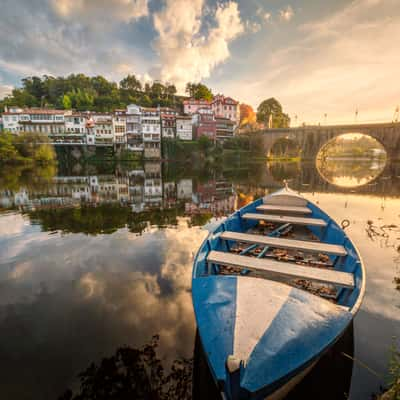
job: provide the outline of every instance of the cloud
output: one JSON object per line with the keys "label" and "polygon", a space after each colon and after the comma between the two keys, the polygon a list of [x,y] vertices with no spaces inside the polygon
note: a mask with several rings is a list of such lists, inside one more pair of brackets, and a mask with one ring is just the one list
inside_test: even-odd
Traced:
{"label": "cloud", "polygon": [[13,86],[11,85],[3,84],[0,79],[0,98],[3,98],[8,95],[11,94],[12,90],[13,90]]}
{"label": "cloud", "polygon": [[[113,19],[127,23],[148,15],[148,0],[51,0],[51,3],[54,9],[61,17],[71,19],[77,19],[88,24],[100,22],[101,24],[105,21],[109,22]],[[102,25],[103,29],[108,26]]]}
{"label": "cloud", "polygon": [[0,235],[2,239],[9,236],[17,236],[23,233],[29,224],[20,214],[12,213],[1,214],[0,225]]}
{"label": "cloud", "polygon": [[212,15],[214,26],[208,29],[203,26],[202,20],[204,9],[204,0],[194,0],[190,2],[183,0],[167,0],[165,7],[153,16],[154,26],[158,34],[154,46],[160,57],[159,73],[162,80],[174,82],[181,91],[185,82],[196,81],[209,77],[215,67],[228,59],[230,55],[228,44],[244,31],[244,26],[241,20],[237,3],[231,2],[219,4]]}
{"label": "cloud", "polygon": [[[323,122],[323,114],[328,112],[328,123],[353,122],[355,109],[359,109],[359,121],[391,121],[395,107],[399,103],[398,80],[398,66],[400,62],[400,55],[395,38],[400,37],[400,12],[397,1],[391,0],[385,1],[385,7],[377,0],[356,0],[346,7],[323,18],[299,26],[294,32],[295,36],[283,46],[271,48],[266,58],[258,63],[250,73],[250,78],[242,79],[237,89],[234,82],[222,88],[233,94],[238,93],[243,101],[250,102],[256,105],[266,97],[271,96],[277,97],[292,116],[299,115],[298,122],[316,123]],[[256,59],[264,48],[262,44],[257,48],[257,53],[249,55],[249,59]]]}
{"label": "cloud", "polygon": [[246,31],[252,33],[256,33],[260,31],[261,29],[262,28],[260,23],[253,21],[247,20],[245,23],[245,27]]}
{"label": "cloud", "polygon": [[284,21],[288,22],[289,21],[293,18],[294,14],[294,12],[291,6],[289,4],[286,8],[279,11],[279,15],[281,20]]}
{"label": "cloud", "polygon": [[272,16],[270,12],[266,12],[262,7],[258,7],[257,12],[256,10],[256,15],[260,18],[265,22],[269,22]]}
{"label": "cloud", "polygon": [[[0,17],[0,36],[13,38],[3,42],[0,48],[0,77],[5,83],[29,75],[64,75],[81,72],[91,75],[103,74],[110,79],[119,80],[128,73],[144,72],[147,68],[145,57],[149,51],[141,47],[140,35],[146,35],[146,26],[137,33],[134,22],[148,14],[147,0],[124,0],[100,1],[102,7],[97,7],[99,1],[81,0],[76,1],[23,0],[16,2],[9,0],[4,0]],[[130,39],[133,31],[136,35],[133,43]]]}
{"label": "cloud", "polygon": [[267,12],[265,12],[262,16],[262,17],[264,20],[264,21],[268,22],[271,18],[271,13]]}

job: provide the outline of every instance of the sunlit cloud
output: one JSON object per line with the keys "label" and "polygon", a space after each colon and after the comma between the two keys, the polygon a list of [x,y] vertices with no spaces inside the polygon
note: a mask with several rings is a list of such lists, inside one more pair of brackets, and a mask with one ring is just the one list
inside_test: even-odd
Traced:
{"label": "sunlit cloud", "polygon": [[[51,3],[55,11],[62,17],[70,19],[77,19],[89,24],[99,22],[102,24],[106,20],[111,23],[113,20],[128,22],[148,15],[148,0],[51,0]],[[104,29],[106,26],[102,25]]]}
{"label": "sunlit cloud", "polygon": [[210,76],[214,68],[228,59],[230,55],[229,44],[245,30],[241,19],[237,3],[232,1],[224,4],[218,4],[213,14],[215,26],[205,31],[202,22],[204,0],[194,0],[190,2],[183,0],[167,0],[164,8],[153,16],[154,26],[158,34],[154,47],[160,56],[160,65],[157,70],[162,80],[175,83],[181,91],[186,83],[192,81],[199,81]]}
{"label": "sunlit cloud", "polygon": [[[355,122],[355,111],[358,110],[358,121],[372,122],[391,121],[396,106],[399,102],[398,87],[392,83],[398,80],[398,66],[400,62],[400,55],[396,42],[392,39],[400,36],[400,13],[395,1],[386,1],[384,9],[380,2],[367,0],[356,0],[346,7],[317,20],[301,24],[296,28],[294,37],[283,46],[273,47],[260,43],[248,57],[252,60],[259,59],[252,68],[252,72],[238,83],[234,81],[223,85],[222,90],[229,92],[256,106],[265,98],[271,96],[278,98],[292,117],[298,115],[298,122],[314,123],[323,122],[324,114],[328,113],[328,123],[346,123]],[[261,57],[264,50],[265,56]]]}
{"label": "sunlit cloud", "polygon": [[246,31],[252,33],[256,33],[260,31],[262,27],[261,24],[255,21],[253,21],[247,20],[245,23],[245,27]]}
{"label": "sunlit cloud", "polygon": [[293,8],[289,5],[286,8],[279,11],[279,15],[281,20],[284,21],[288,22],[289,21],[293,18],[294,14]]}
{"label": "sunlit cloud", "polygon": [[242,0],[219,1],[205,0],[167,0],[160,2],[141,0],[37,0],[33,2],[29,0],[4,0],[0,17],[0,34],[13,40],[3,41],[0,47],[0,96],[10,92],[13,85],[23,77],[31,75],[64,75],[81,72],[90,75],[102,75],[117,82],[128,74],[136,74],[143,83],[159,79],[175,84],[181,94],[187,81],[203,81],[215,90],[256,106],[266,97],[277,97],[290,114],[298,116],[298,122],[317,123],[326,112],[331,122],[354,119],[355,109],[359,109],[359,119],[390,119],[399,100],[397,87],[392,83],[398,81],[399,52],[394,38],[399,37],[400,13],[397,0],[353,0],[343,5],[330,3],[328,7],[314,7],[312,2],[291,3],[252,3]]}

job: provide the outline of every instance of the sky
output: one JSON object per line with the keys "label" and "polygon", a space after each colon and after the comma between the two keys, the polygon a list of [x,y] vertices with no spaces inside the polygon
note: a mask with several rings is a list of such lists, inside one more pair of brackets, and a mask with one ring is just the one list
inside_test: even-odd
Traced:
{"label": "sky", "polygon": [[400,103],[400,0],[139,0],[2,0],[0,19],[0,98],[10,92],[25,76],[46,74],[56,76],[82,72],[89,75],[102,75],[117,82],[128,74],[135,74],[143,81],[159,80],[176,84],[179,92],[183,93],[186,82],[202,82],[211,87],[214,93],[223,93],[256,108],[261,101],[270,97],[277,98],[291,117],[292,124],[307,123],[323,123],[391,121],[396,108]]}

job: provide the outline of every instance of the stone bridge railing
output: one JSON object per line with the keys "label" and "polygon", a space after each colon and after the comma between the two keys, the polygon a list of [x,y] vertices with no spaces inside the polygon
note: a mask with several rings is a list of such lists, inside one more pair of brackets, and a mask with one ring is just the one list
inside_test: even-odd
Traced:
{"label": "stone bridge railing", "polygon": [[273,146],[279,138],[287,138],[294,141],[302,150],[302,157],[305,159],[315,159],[320,149],[331,140],[338,136],[348,133],[359,133],[367,135],[376,139],[385,149],[388,156],[391,160],[396,160],[400,159],[400,123],[382,123],[380,124],[369,124],[326,126],[311,126],[277,129],[267,129],[257,132],[262,134],[265,154],[269,155]]}

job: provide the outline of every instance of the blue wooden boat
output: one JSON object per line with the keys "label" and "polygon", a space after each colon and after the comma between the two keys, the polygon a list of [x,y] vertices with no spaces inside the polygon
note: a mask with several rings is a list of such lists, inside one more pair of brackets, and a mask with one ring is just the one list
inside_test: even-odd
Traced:
{"label": "blue wooden boat", "polygon": [[365,291],[365,270],[359,253],[342,228],[317,206],[289,189],[285,188],[249,204],[234,213],[214,229],[201,246],[195,258],[192,279],[192,297],[199,334],[214,379],[223,397],[230,400],[245,399],[281,399],[309,372],[319,359],[341,336],[351,322],[360,306]]}

